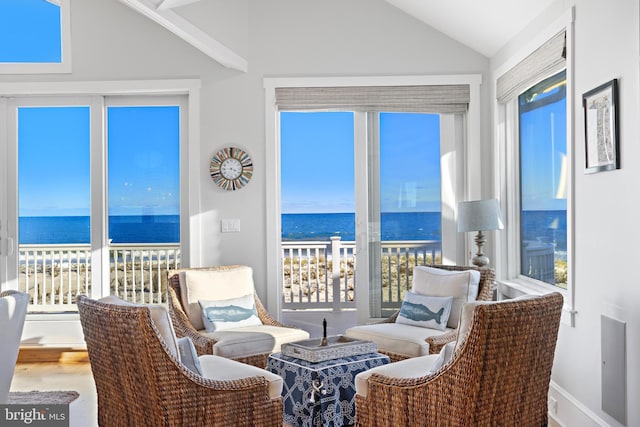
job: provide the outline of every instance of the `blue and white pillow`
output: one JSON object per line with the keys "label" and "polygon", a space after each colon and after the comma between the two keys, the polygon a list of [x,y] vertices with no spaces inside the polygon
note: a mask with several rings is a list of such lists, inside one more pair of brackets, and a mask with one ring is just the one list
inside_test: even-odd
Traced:
{"label": "blue and white pillow", "polygon": [[202,319],[207,332],[211,332],[240,327],[249,326],[261,325],[262,323],[258,316],[253,293],[241,297],[224,300],[214,301],[200,300],[198,301],[202,311]]}
{"label": "blue and white pillow", "polygon": [[398,315],[396,319],[396,323],[411,325],[443,331],[446,329],[448,320],[451,312],[453,297],[444,297],[428,296],[407,292]]}

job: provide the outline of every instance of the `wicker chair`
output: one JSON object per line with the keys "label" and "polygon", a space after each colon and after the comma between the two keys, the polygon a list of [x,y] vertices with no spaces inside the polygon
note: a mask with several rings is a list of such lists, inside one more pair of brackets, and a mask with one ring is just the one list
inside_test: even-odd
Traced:
{"label": "wicker chair", "polygon": [[[543,296],[496,302],[483,302],[468,303],[463,310],[460,322],[461,333],[468,331],[456,344],[450,360],[434,372],[421,377],[414,375],[404,366],[404,375],[392,376],[392,370],[419,360],[415,358],[387,365],[387,373],[375,373],[382,368],[373,368],[365,381],[367,393],[356,394],[356,424],[363,427],[400,426],[540,426],[547,425],[548,415],[547,398],[563,300],[560,293],[552,293]],[[429,354],[425,359],[437,357]],[[356,387],[360,379],[356,376]]]}
{"label": "wicker chair", "polygon": [[[98,396],[98,422],[100,426],[111,427],[160,426],[282,426],[282,400],[280,396],[270,397],[268,380],[259,375],[234,379],[212,379],[192,372],[175,356],[171,354],[169,345],[154,322],[149,308],[139,305],[116,305],[90,299],[79,295],[77,303]],[[214,363],[221,360],[242,370],[261,371],[257,368],[214,356],[204,356]],[[233,375],[221,375],[226,378],[233,378]],[[165,311],[164,316],[167,322],[169,318]]]}
{"label": "wicker chair", "polygon": [[[177,337],[188,337],[192,340],[199,355],[216,354],[214,347],[219,341],[202,330],[197,330],[190,321],[185,309],[181,296],[181,288],[180,273],[194,270],[205,271],[224,271],[244,267],[234,265],[199,268],[189,268],[172,270],[168,271],[168,307]],[[255,308],[263,325],[281,328],[288,328],[292,337],[286,342],[304,340],[309,338],[309,334],[299,329],[282,324],[270,316],[254,290]],[[266,367],[268,357],[273,351],[258,354],[244,355],[237,357],[231,357],[235,360],[262,368]]]}
{"label": "wicker chair", "polygon": [[[432,265],[428,266],[449,271],[457,271],[476,270],[480,272],[480,277],[477,301],[488,301],[492,300],[495,287],[495,271],[491,268],[480,268],[473,266]],[[446,332],[428,337],[426,341],[429,345],[429,354],[434,354],[439,353],[446,344],[455,340],[457,336],[457,328]],[[382,349],[378,349],[379,352],[388,355],[392,362],[403,360],[409,357],[407,355]],[[400,310],[397,310],[394,314],[379,323],[395,323]],[[346,331],[348,336],[358,327]],[[357,335],[354,335],[355,338],[363,338]]]}

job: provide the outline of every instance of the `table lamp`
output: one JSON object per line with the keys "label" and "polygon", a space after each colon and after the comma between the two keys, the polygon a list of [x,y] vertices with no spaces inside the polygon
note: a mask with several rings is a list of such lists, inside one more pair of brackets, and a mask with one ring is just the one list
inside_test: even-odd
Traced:
{"label": "table lamp", "polygon": [[480,268],[489,265],[489,259],[482,251],[482,247],[487,241],[482,231],[502,229],[504,228],[499,204],[497,199],[488,199],[486,200],[481,200],[461,202],[458,205],[458,215],[457,228],[458,232],[462,232],[477,231],[475,242],[477,246],[477,253],[472,259],[472,263]]}

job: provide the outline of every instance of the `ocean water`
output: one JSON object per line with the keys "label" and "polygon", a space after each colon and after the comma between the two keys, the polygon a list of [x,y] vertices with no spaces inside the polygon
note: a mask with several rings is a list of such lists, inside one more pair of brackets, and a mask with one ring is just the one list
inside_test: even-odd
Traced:
{"label": "ocean water", "polygon": [[[282,214],[282,241],[288,241],[301,240],[326,241],[332,236],[341,236],[343,241],[355,241],[355,213],[324,213],[322,214]],[[381,213],[381,226],[382,240],[441,240],[441,217],[440,212],[412,212],[408,213]],[[522,219],[522,235],[525,240],[551,242],[555,242],[557,251],[566,251],[566,211],[524,211]]]}
{"label": "ocean water", "polygon": [[[355,241],[355,213],[310,213],[308,214],[282,214],[282,240],[287,241],[303,240],[326,241],[332,236],[340,236],[345,241]],[[145,216],[109,216],[109,237],[113,243],[179,243],[179,215],[147,215]],[[90,218],[81,216],[69,217],[19,217],[19,235],[21,244],[66,244],[79,243],[86,244],[90,242]],[[411,212],[409,213],[383,213],[381,219],[382,240],[441,240],[441,216],[439,212]],[[524,240],[547,242],[555,242],[557,251],[566,251],[566,211],[524,211],[521,231]]]}
{"label": "ocean water", "polygon": [[[19,244],[90,244],[90,218],[86,216],[58,216],[56,217],[19,217]],[[145,215],[141,216],[109,216],[109,237],[113,243],[176,243],[180,242],[179,229],[179,215]]]}
{"label": "ocean water", "polygon": [[[303,214],[282,214],[282,241],[304,240],[319,241],[328,240],[333,236],[340,236],[343,241],[355,241],[355,213],[350,213],[307,213]],[[381,213],[381,224],[382,240],[441,240],[440,212],[413,212],[409,213]]]}

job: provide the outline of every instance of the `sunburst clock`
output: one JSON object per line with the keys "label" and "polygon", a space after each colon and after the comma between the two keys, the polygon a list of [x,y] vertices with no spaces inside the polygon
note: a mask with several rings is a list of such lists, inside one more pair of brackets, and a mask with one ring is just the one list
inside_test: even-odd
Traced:
{"label": "sunburst clock", "polygon": [[226,147],[217,152],[212,158],[210,165],[210,174],[215,184],[225,190],[231,191],[239,189],[245,186],[251,179],[253,172],[253,166],[251,157],[242,149],[235,147]]}

